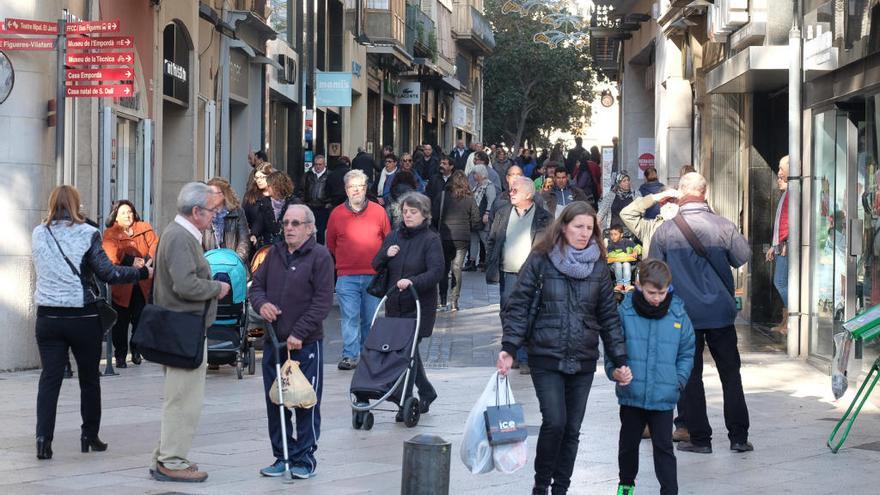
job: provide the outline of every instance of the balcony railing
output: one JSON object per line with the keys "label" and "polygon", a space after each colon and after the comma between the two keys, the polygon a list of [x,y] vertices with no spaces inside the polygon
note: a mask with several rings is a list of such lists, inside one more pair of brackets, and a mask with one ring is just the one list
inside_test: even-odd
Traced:
{"label": "balcony railing", "polygon": [[455,4],[455,22],[453,28],[453,37],[468,50],[483,55],[488,55],[495,49],[495,41],[493,32],[489,23],[483,14],[473,6],[466,3]]}
{"label": "balcony railing", "polygon": [[393,44],[403,48],[406,41],[406,5],[404,0],[367,0],[365,12],[365,33],[374,44]]}
{"label": "balcony railing", "polygon": [[418,5],[408,3],[406,7],[406,26],[407,30],[406,39],[406,47],[409,52],[415,56],[436,59],[438,51],[437,46],[437,37],[434,23],[432,19],[420,9]]}

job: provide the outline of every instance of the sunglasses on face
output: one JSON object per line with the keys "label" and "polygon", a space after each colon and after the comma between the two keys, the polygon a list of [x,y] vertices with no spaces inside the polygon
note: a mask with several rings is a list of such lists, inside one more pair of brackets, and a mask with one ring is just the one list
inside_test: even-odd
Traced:
{"label": "sunglasses on face", "polygon": [[410,162],[414,161],[410,158],[408,159],[404,159],[401,161],[406,162]]}
{"label": "sunglasses on face", "polygon": [[304,225],[312,223],[308,221],[290,220],[284,220],[281,222],[284,227],[292,226],[291,227],[297,228]]}

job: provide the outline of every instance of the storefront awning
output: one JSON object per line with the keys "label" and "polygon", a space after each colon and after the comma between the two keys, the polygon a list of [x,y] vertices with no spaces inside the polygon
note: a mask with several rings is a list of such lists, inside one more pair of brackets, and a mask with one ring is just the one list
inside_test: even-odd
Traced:
{"label": "storefront awning", "polygon": [[710,71],[706,76],[706,82],[707,92],[711,94],[720,93],[752,93],[778,90],[788,84],[789,46],[753,46],[746,48]]}

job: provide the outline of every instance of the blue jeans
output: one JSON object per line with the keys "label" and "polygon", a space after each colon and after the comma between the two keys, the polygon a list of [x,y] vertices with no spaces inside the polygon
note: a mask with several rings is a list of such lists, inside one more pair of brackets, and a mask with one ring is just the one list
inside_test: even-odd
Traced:
{"label": "blue jeans", "polygon": [[362,347],[370,331],[372,319],[380,300],[366,292],[373,275],[348,275],[338,277],[336,284],[336,292],[341,314],[341,332],[343,340],[343,356],[354,360],[358,359]]}
{"label": "blue jeans", "polygon": [[775,260],[773,283],[782,299],[784,308],[788,306],[788,292],[787,288],[788,284],[788,263],[787,256],[776,255]]}
{"label": "blue jeans", "polygon": [[612,265],[616,280],[616,284],[624,284],[628,285],[631,284],[632,278],[632,268],[631,263],[627,262],[613,262]]}
{"label": "blue jeans", "polygon": [[[320,410],[323,382],[323,344],[320,340],[303,346],[300,350],[290,351],[291,360],[300,361],[300,369],[312,385],[316,393],[318,402],[315,406],[309,409],[296,408],[293,413],[288,408],[284,408],[288,450],[288,460],[295,466],[303,466],[314,472],[317,464],[315,454],[320,433],[321,415]],[[275,366],[276,356],[271,343],[267,343],[262,360],[262,371],[267,411],[268,429],[274,458],[284,461],[279,406],[271,402],[268,395],[272,385],[277,379]],[[287,358],[287,351],[282,349],[280,355],[282,367]],[[296,414],[296,436],[294,440],[292,420],[292,414]]]}
{"label": "blue jeans", "polygon": [[[505,272],[501,271],[500,286],[500,303],[501,311],[503,312],[507,302],[507,300],[512,293],[516,285],[518,278],[518,273]],[[522,364],[528,364],[528,357],[525,345],[524,345],[517,350],[516,360]]]}

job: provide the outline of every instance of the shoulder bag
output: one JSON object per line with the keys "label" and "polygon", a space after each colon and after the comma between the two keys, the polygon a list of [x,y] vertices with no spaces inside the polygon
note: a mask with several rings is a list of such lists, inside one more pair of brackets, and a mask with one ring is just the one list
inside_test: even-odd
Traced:
{"label": "shoulder bag", "polygon": [[117,320],[117,312],[107,300],[99,295],[94,286],[94,280],[90,281],[84,280],[80,272],[66,255],[60,245],[60,244],[48,224],[46,224],[46,228],[56,245],[63,258],[71,270],[88,288],[90,293],[94,299],[103,332],[109,331],[115,324]]}
{"label": "shoulder bag", "polygon": [[206,332],[205,318],[211,303],[210,299],[205,302],[205,308],[201,315],[185,312],[172,311],[153,304],[145,305],[136,330],[131,340],[143,357],[149,361],[176,368],[193,369],[200,367],[203,361]]}
{"label": "shoulder bag", "polygon": [[[388,263],[385,263],[372,278],[366,289],[366,292],[374,297],[381,298],[387,295],[389,288],[389,276]],[[398,231],[393,232],[394,239],[390,245],[394,245],[397,241]]]}
{"label": "shoulder bag", "polygon": [[720,271],[708,256],[708,253],[704,246],[693,231],[687,222],[683,219],[681,214],[674,216],[673,221],[691,246],[698,255],[706,260],[727,290],[728,294],[736,300],[734,289],[728,286]]}

